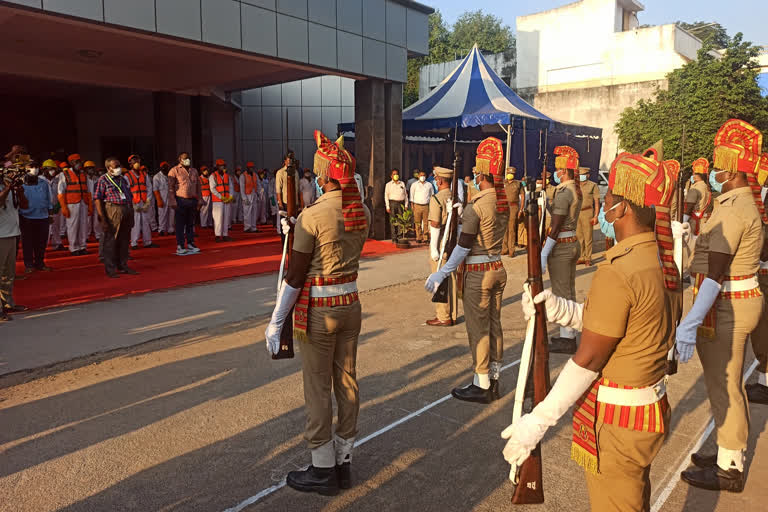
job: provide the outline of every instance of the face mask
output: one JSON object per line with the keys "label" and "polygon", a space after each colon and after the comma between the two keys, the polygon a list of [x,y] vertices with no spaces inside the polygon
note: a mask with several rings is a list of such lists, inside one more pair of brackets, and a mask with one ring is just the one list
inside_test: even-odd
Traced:
{"label": "face mask", "polygon": [[120,176],[122,173],[122,168],[118,167],[118,168],[113,169],[110,174],[111,174],[114,176]]}
{"label": "face mask", "polygon": [[[604,205],[602,205],[598,217],[598,221],[601,230],[605,236],[609,238],[616,239],[614,225],[616,219],[610,223],[607,222],[606,217],[607,212],[604,210]],[[608,212],[609,212],[618,207],[622,203],[616,203]]]}
{"label": "face mask", "polygon": [[187,159],[182,160],[182,162],[181,162],[183,166],[188,167],[191,165],[191,160],[187,158]]}
{"label": "face mask", "polygon": [[478,191],[480,191],[480,188],[478,183],[477,182],[477,175],[474,175],[473,180],[473,184],[474,188]]}
{"label": "face mask", "polygon": [[39,172],[39,168],[32,168],[28,169],[28,174],[30,174],[32,176],[38,176]]}
{"label": "face mask", "polygon": [[556,172],[554,175],[554,181],[557,185],[561,184],[561,180],[559,172]]}
{"label": "face mask", "polygon": [[399,175],[396,174],[392,176],[393,181],[397,182],[399,179]]}
{"label": "face mask", "polygon": [[586,175],[580,175],[579,179],[580,179],[581,182],[586,182],[588,178],[588,176]]}
{"label": "face mask", "polygon": [[[709,179],[709,183],[713,191],[721,194],[724,183],[719,183],[716,179],[716,175],[727,171],[719,171],[710,173]],[[729,179],[725,182],[730,181]]]}
{"label": "face mask", "polygon": [[426,177],[424,176],[420,176],[419,179],[420,182],[424,182],[426,181]]}
{"label": "face mask", "polygon": [[506,174],[506,178],[508,181],[512,181],[514,178],[514,174]]}
{"label": "face mask", "polygon": [[316,177],[314,181],[317,197],[318,197],[322,196],[324,192],[323,191],[321,187],[319,186],[318,181],[319,177]]}

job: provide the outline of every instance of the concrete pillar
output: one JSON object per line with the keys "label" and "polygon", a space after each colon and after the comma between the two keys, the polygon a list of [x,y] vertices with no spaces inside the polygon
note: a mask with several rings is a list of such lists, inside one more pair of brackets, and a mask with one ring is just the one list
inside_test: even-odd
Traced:
{"label": "concrete pillar", "polygon": [[178,154],[183,151],[192,152],[191,102],[189,96],[163,92],[153,92],[155,134],[156,162],[167,160],[172,166],[176,163]]}
{"label": "concrete pillar", "polygon": [[389,229],[384,200],[384,190],[392,168],[401,168],[402,158],[402,84],[389,83],[379,80],[368,79],[355,81],[355,143],[358,171],[363,177],[367,176],[367,185],[372,188],[371,202],[372,208],[371,237],[378,239],[387,238]]}

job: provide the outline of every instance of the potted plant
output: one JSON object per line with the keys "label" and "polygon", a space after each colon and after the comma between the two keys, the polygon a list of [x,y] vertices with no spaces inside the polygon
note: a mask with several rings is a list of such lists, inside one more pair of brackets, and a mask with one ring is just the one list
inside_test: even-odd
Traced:
{"label": "potted plant", "polygon": [[414,216],[411,210],[404,209],[399,213],[391,217],[391,221],[393,232],[393,241],[398,248],[408,249],[411,246],[409,241],[405,239],[406,235],[413,225]]}

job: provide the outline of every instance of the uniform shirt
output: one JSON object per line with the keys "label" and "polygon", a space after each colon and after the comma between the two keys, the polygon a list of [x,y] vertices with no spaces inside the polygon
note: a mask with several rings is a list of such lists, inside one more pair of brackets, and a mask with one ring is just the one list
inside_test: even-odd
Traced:
{"label": "uniform shirt", "polygon": [[410,190],[409,199],[412,204],[423,205],[429,204],[430,200],[434,193],[433,185],[425,181],[424,183],[418,181],[411,186]]}
{"label": "uniform shirt", "polygon": [[59,180],[62,175],[58,174],[49,180],[48,180],[52,201],[52,206],[59,205],[58,194],[58,190]]}
{"label": "uniform shirt", "polygon": [[654,233],[641,233],[620,241],[606,253],[606,263],[598,267],[584,305],[583,328],[604,336],[620,339],[615,350],[602,371],[602,376],[621,385],[643,387],[654,384],[665,376],[667,354],[674,341],[675,324],[671,294],[666,293],[662,269],[659,260],[657,243]]}
{"label": "uniform shirt", "polygon": [[696,241],[691,272],[708,275],[708,257],[710,251],[733,255],[733,260],[725,272],[725,276],[744,276],[754,274],[759,270],[759,261],[764,239],[763,226],[750,187],[740,187],[723,194],[716,199],[718,204],[708,222],[701,228],[701,232]]}
{"label": "uniform shirt", "polygon": [[197,199],[199,205],[202,205],[202,196],[199,175],[197,170],[191,166],[188,170],[180,164],[170,170],[168,176],[168,200],[169,206],[176,206],[176,196],[188,199]]}
{"label": "uniform shirt", "polygon": [[406,209],[408,207],[409,201],[406,189],[406,185],[399,179],[396,183],[394,180],[390,180],[385,187],[385,199],[386,209],[390,209],[390,201],[404,201]]}
{"label": "uniform shirt", "polygon": [[575,231],[581,208],[582,201],[578,196],[575,181],[568,181],[561,184],[554,188],[551,211],[552,215],[563,215],[565,218],[560,231]]}
{"label": "uniform shirt", "polygon": [[684,203],[694,204],[694,212],[698,213],[703,212],[711,212],[712,210],[711,194],[708,184],[702,181],[698,181],[691,185],[685,197]]}
{"label": "uniform shirt", "polygon": [[451,199],[452,195],[450,188],[446,188],[439,191],[431,197],[429,208],[428,220],[439,224],[442,226],[447,223],[447,215],[446,202]]}
{"label": "uniform shirt", "polygon": [[[297,220],[294,237],[293,250],[312,255],[307,276],[338,277],[357,273],[359,268],[359,259],[368,231],[345,231],[342,210],[342,190],[335,190],[323,194],[315,203],[301,212]],[[370,213],[367,207],[363,205],[365,216],[370,226]]]}
{"label": "uniform shirt", "polygon": [[155,174],[152,179],[153,185],[153,190],[159,192],[162,199],[165,204],[168,200],[168,177],[161,171]]}
{"label": "uniform shirt", "polygon": [[594,207],[595,201],[600,201],[600,193],[597,184],[589,180],[586,181],[579,183],[581,188],[583,198],[582,201],[581,209],[585,209],[588,208],[592,210],[595,215],[598,212],[594,212]]}
{"label": "uniform shirt", "polygon": [[462,233],[476,236],[469,254],[470,256],[481,255],[497,256],[501,254],[504,235],[507,229],[508,216],[497,212],[496,207],[497,196],[494,188],[489,188],[475,193],[472,202],[468,204],[464,211]]}
{"label": "uniform shirt", "polygon": [[[104,174],[97,181],[94,191],[94,199],[115,204],[132,204],[132,195],[131,188],[127,180],[124,176],[111,176]],[[121,189],[125,197],[120,196],[120,189]],[[119,190],[115,185],[120,186]]]}
{"label": "uniform shirt", "polygon": [[[279,197],[284,206],[287,205],[288,192],[287,185],[287,167],[283,167],[276,172],[275,183],[276,197]],[[301,178],[297,169],[296,173],[295,182],[296,195],[299,193],[300,180]]]}
{"label": "uniform shirt", "polygon": [[[15,193],[12,190],[7,197],[4,205],[0,203],[0,238],[5,238],[20,236],[19,219],[18,210],[13,203],[13,198]],[[0,179],[0,191],[4,190],[5,186],[4,182]]]}
{"label": "uniform shirt", "polygon": [[517,180],[510,181],[506,180],[504,182],[504,186],[507,199],[510,204],[518,204],[519,206],[520,198],[519,200],[521,186],[521,182]]}

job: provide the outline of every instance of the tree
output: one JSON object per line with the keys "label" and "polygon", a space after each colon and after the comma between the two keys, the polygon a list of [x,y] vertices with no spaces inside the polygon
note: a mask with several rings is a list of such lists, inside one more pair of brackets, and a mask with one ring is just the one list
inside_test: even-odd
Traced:
{"label": "tree", "polygon": [[492,52],[496,53],[515,50],[515,39],[509,26],[503,25],[502,19],[489,14],[485,14],[480,10],[464,13],[457,20],[452,29],[447,26],[439,10],[435,10],[429,17],[429,56],[408,59],[407,68],[407,82],[404,89],[403,104],[406,108],[418,100],[419,84],[419,71],[422,66],[429,64],[451,61],[466,55],[476,42],[481,51]]}
{"label": "tree", "polygon": [[685,30],[689,32],[706,44],[712,44],[717,49],[723,49],[727,47],[731,39],[727,34],[726,29],[716,22],[711,22],[699,21],[692,23],[688,23],[679,21],[675,23]]}
{"label": "tree", "polygon": [[686,168],[698,157],[711,158],[714,147],[714,134],[727,119],[736,118],[749,122],[762,131],[768,131],[768,98],[763,98],[757,82],[758,66],[756,59],[761,49],[744,40],[740,32],[729,41],[722,56],[713,53],[713,44],[706,44],[699,50],[697,59],[666,75],[669,85],[667,90],[659,89],[652,100],[642,100],[634,107],[626,108],[616,125],[620,146],[630,152],[641,152],[663,138],[666,159],[680,159],[682,127],[686,126],[685,162],[681,162]]}

